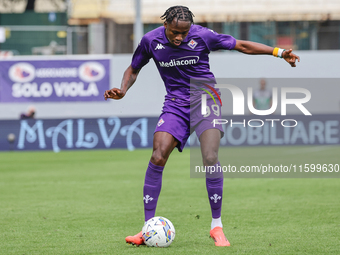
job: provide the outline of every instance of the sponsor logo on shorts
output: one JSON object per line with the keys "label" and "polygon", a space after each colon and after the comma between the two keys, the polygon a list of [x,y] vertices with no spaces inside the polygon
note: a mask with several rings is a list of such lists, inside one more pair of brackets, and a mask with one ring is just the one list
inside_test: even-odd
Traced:
{"label": "sponsor logo on shorts", "polygon": [[158,127],[162,125],[162,123],[163,125],[165,121],[161,118],[158,123],[158,125],[157,123]]}

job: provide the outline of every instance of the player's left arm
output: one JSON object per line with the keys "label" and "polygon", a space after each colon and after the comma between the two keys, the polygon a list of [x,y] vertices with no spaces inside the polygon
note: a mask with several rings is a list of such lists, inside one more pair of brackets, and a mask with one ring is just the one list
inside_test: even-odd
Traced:
{"label": "player's left arm", "polygon": [[[257,55],[261,54],[268,55],[275,55],[275,53],[274,49],[278,49],[263,44],[250,41],[238,40],[236,40],[236,43],[234,49],[240,52],[247,54]],[[299,63],[300,61],[300,57],[293,53],[291,48],[288,50],[284,50],[282,53],[282,58],[287,62],[293,67],[296,67],[296,61],[297,59]]]}

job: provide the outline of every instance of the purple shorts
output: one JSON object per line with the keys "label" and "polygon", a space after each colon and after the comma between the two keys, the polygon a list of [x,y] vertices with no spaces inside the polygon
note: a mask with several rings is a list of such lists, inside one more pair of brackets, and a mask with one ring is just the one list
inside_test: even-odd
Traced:
{"label": "purple shorts", "polygon": [[208,100],[207,103],[207,114],[202,117],[201,109],[201,105],[199,104],[190,107],[191,106],[181,108],[184,109],[179,112],[179,107],[174,107],[173,112],[171,105],[167,105],[163,108],[163,112],[160,116],[155,131],[155,133],[160,131],[169,133],[179,142],[176,146],[181,153],[190,135],[195,131],[198,139],[204,131],[210,129],[217,129],[221,131],[221,137],[223,137],[224,133],[222,125],[217,125],[214,128],[212,121],[215,119],[221,119],[221,109],[220,105],[216,105],[212,100]]}

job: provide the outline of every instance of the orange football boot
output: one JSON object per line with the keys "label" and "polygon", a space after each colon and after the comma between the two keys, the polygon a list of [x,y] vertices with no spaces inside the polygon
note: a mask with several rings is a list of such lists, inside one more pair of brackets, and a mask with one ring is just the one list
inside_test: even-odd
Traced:
{"label": "orange football boot", "polygon": [[126,242],[127,243],[132,244],[137,246],[142,245],[144,245],[145,244],[142,236],[142,231],[137,234],[133,236],[128,236],[125,238]]}
{"label": "orange football boot", "polygon": [[214,239],[215,243],[215,246],[230,246],[230,244],[226,237],[225,236],[221,227],[216,227],[211,230],[210,231],[210,236]]}

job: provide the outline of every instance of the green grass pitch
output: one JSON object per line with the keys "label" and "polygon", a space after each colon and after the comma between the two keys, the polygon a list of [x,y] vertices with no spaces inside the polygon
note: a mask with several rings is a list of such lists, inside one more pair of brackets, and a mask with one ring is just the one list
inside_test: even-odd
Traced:
{"label": "green grass pitch", "polygon": [[[124,240],[125,236],[135,234],[141,230],[143,223],[143,212],[142,191],[145,171],[151,154],[151,149],[130,152],[123,150],[63,151],[59,153],[47,152],[0,152],[0,254],[164,254],[340,254],[340,179],[297,179],[249,178],[225,179],[222,215],[225,233],[232,247],[215,247],[213,241],[209,236],[211,216],[204,179],[189,178],[190,155],[189,148],[182,153],[174,152],[171,156],[163,174],[163,185],[156,215],[167,217],[172,221],[176,229],[176,239],[169,248],[162,248],[137,247],[126,244]],[[333,163],[339,163],[340,147],[287,147],[265,147],[243,148],[227,148],[229,157],[251,165],[256,156],[257,162],[266,159],[266,155],[282,155],[281,164],[294,160],[307,163],[316,157],[323,158]],[[244,157],[245,150],[255,156],[251,157]]]}

